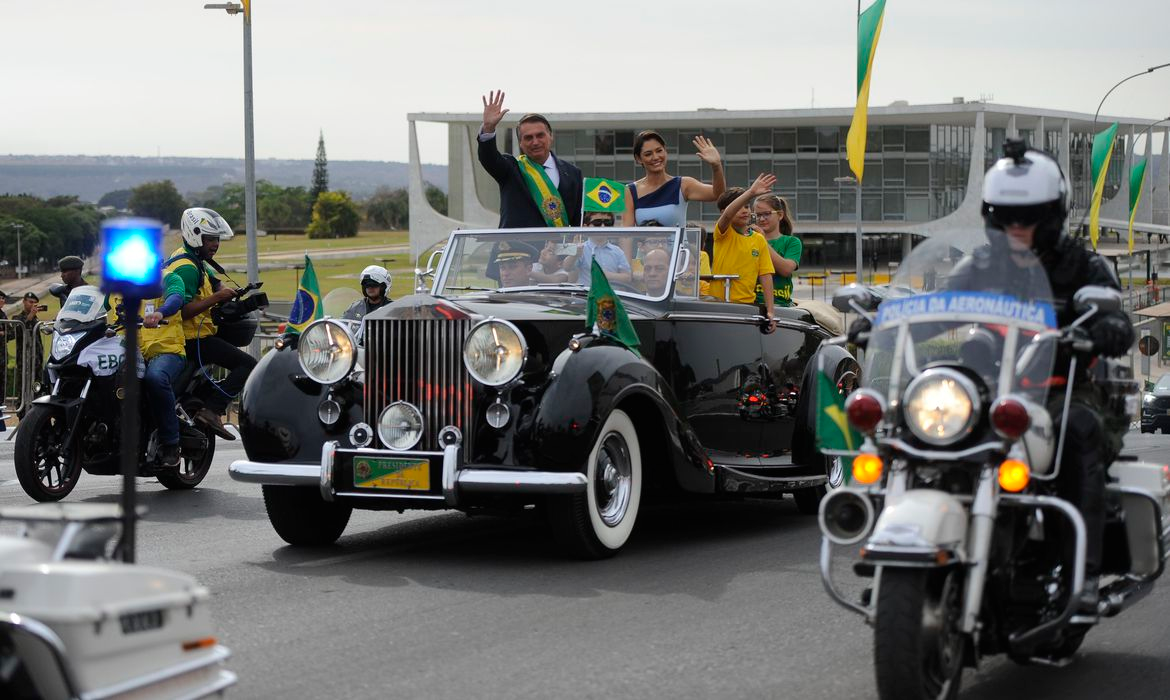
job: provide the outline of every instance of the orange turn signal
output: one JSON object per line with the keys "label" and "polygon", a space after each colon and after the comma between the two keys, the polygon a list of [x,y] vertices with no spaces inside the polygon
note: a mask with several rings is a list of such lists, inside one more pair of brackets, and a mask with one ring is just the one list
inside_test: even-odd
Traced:
{"label": "orange turn signal", "polygon": [[852,472],[854,480],[863,484],[871,484],[877,482],[881,477],[883,466],[882,459],[876,455],[863,453],[858,455],[853,459],[852,468]]}
{"label": "orange turn signal", "polygon": [[1019,460],[1009,459],[1001,463],[998,474],[998,481],[1001,488],[1006,491],[1014,493],[1022,491],[1030,481],[1030,471],[1028,465]]}
{"label": "orange turn signal", "polygon": [[218,641],[213,637],[208,637],[206,638],[184,642],[182,644],[183,651],[192,651],[200,649],[214,647]]}

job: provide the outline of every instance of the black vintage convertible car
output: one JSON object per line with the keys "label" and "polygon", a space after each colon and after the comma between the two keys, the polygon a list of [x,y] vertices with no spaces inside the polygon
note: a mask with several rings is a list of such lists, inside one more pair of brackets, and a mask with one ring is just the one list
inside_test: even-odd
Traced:
{"label": "black vintage convertible car", "polygon": [[[352,324],[326,318],[263,357],[243,391],[240,427],[247,458],[230,465],[233,479],[262,484],[267,513],[279,536],[295,546],[331,543],[341,535],[353,510],[454,509],[471,512],[540,507],[568,552],[588,558],[611,556],[627,542],[645,500],[685,495],[778,498],[791,492],[801,512],[814,514],[824,493],[841,479],[840,464],[819,454],[814,447],[814,369],[821,365],[844,393],[855,384],[860,367],[846,351],[820,342],[829,335],[802,309],[777,309],[777,327],[772,332],[756,306],[723,302],[704,295],[697,230],[592,228],[455,231],[445,245],[428,293],[404,297]],[[634,350],[587,324],[590,258],[599,261],[639,337]]]}

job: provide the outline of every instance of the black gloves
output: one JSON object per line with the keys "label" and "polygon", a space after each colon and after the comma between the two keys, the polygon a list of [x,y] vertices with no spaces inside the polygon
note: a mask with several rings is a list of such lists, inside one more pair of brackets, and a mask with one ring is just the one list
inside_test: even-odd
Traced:
{"label": "black gloves", "polygon": [[1095,352],[1107,357],[1118,357],[1127,353],[1134,340],[1134,333],[1132,327],[1127,320],[1116,315],[1109,315],[1101,318],[1091,325],[1089,329],[1089,334],[1092,338]]}
{"label": "black gloves", "polygon": [[851,323],[847,332],[847,337],[849,342],[860,347],[864,348],[868,341],[868,335],[872,328],[870,321],[862,315]]}

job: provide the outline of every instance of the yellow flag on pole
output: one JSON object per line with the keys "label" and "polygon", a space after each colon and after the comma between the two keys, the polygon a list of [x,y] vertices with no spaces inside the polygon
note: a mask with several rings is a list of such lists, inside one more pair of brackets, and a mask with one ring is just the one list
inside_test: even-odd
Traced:
{"label": "yellow flag on pole", "polygon": [[851,169],[860,185],[863,176],[867,126],[868,126],[867,111],[874,59],[884,17],[885,0],[878,0],[871,7],[861,14],[858,21],[857,65],[857,99],[854,115],[847,137],[847,158]]}

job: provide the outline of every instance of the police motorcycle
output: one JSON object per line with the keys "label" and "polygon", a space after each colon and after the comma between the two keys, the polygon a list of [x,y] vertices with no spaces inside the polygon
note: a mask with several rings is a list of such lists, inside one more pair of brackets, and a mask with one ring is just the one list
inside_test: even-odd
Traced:
{"label": "police motorcycle", "polygon": [[[45,367],[52,387],[50,394],[35,399],[21,422],[15,442],[15,463],[17,475],[23,490],[36,501],[57,501],[69,495],[83,471],[94,475],[120,475],[119,450],[121,431],[122,365],[125,356],[122,336],[116,334],[127,320],[120,316],[112,325],[108,321],[104,294],[95,286],[73,288],[53,323],[50,359]],[[193,410],[187,410],[193,389],[207,379],[190,364],[176,383],[177,410],[180,420],[180,462],[179,469],[163,467],[155,432],[143,421],[144,452],[140,460],[139,476],[155,478],[168,489],[192,489],[206,477],[215,453],[215,434],[192,419]],[[138,353],[139,376],[146,370],[142,359]],[[149,415],[149,410],[141,410],[140,415]]]}
{"label": "police motorcycle", "polygon": [[[1058,329],[1051,288],[1039,261],[1028,250],[1005,252],[999,231],[951,232],[921,243],[902,263],[885,299],[856,284],[837,291],[834,306],[869,318],[863,386],[846,399],[843,418],[859,433],[860,447],[836,453],[852,458],[852,483],[829,494],[820,504],[819,523],[823,534],[820,567],[825,588],[834,601],[863,617],[874,630],[874,661],[879,698],[951,698],[957,695],[963,668],[976,666],[983,657],[1001,653],[1020,663],[1067,664],[1093,626],[1125,610],[1149,592],[1165,566],[1169,531],[1164,514],[1170,502],[1170,472],[1163,466],[1119,458],[1108,469],[1106,524],[1099,596],[1085,596],[1086,525],[1078,508],[1055,495],[1070,403],[1085,361],[1094,361],[1092,389],[1104,404],[1103,417],[1122,433],[1137,408],[1134,382],[1108,380],[1125,375],[1115,363],[1094,358],[1085,329],[1096,314],[1121,308],[1118,292],[1102,287],[1083,287],[1072,300],[1078,317],[1070,327]],[[956,264],[972,251],[986,251],[989,244],[1000,245],[1008,293],[990,293],[983,274],[968,274]],[[844,588],[833,561],[847,551],[855,578]],[[1057,361],[1070,363],[1066,379],[1053,371]],[[936,290],[920,291],[928,280],[937,282]],[[860,597],[844,592],[861,587]]]}

